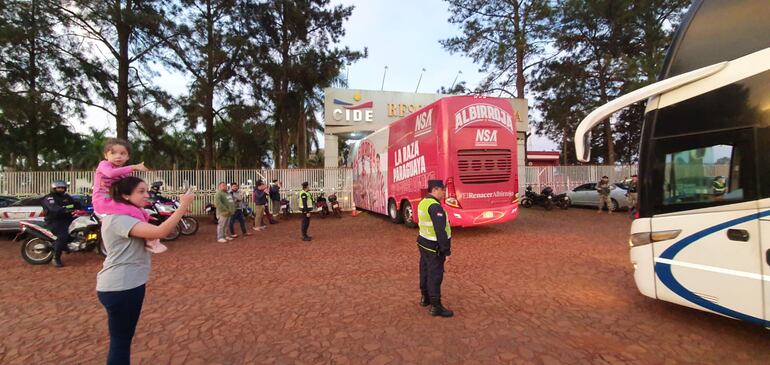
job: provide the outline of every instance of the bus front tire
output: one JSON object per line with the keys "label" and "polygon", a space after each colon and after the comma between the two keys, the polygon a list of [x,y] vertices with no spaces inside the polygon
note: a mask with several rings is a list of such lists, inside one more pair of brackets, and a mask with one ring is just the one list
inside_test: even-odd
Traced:
{"label": "bus front tire", "polygon": [[394,224],[399,224],[404,222],[404,220],[403,216],[400,211],[397,207],[395,201],[391,199],[388,204],[388,213],[391,220]]}

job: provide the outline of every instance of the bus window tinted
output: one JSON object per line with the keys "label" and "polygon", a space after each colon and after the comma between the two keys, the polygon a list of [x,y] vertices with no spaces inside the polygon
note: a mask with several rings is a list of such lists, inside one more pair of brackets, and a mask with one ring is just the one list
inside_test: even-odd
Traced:
{"label": "bus window tinted", "polygon": [[708,147],[692,149],[666,154],[663,199],[663,205],[693,204],[726,201],[738,201],[743,200],[743,191],[740,184],[740,151],[732,146],[726,145],[717,145]]}

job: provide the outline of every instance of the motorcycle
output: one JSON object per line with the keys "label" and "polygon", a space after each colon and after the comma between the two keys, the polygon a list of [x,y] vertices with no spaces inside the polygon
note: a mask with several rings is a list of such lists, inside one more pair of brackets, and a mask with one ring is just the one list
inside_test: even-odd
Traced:
{"label": "motorcycle", "polygon": [[[35,265],[47,264],[53,259],[54,251],[54,242],[57,238],[47,225],[28,221],[20,221],[21,231],[14,240],[18,240],[22,237],[28,237],[21,247],[21,256],[27,263]],[[107,254],[101,235],[101,220],[95,213],[80,210],[72,213],[76,217],[70,225],[68,230],[72,240],[68,243],[66,252],[86,252],[93,251],[103,256]]]}
{"label": "motorcycle", "polygon": [[[175,199],[169,199],[164,197],[156,196],[156,199],[150,198],[150,202],[155,205],[161,205],[155,210],[169,212],[169,216],[175,212],[180,206],[179,202]],[[179,222],[179,230],[182,235],[192,235],[198,232],[199,226],[198,220],[185,214]]]}
{"label": "motorcycle", "polygon": [[[173,214],[176,209],[174,206],[158,202],[149,202],[145,207],[145,211],[149,214],[150,218],[149,223],[159,226],[169,218]],[[171,241],[178,239],[182,231],[181,224],[177,224],[169,234],[162,240]]]}
{"label": "motorcycle", "polygon": [[319,210],[322,218],[326,218],[329,214],[329,206],[323,192],[322,191],[316,200],[316,210]]}
{"label": "motorcycle", "polygon": [[288,219],[292,213],[289,200],[285,198],[284,198],[280,200],[280,212],[284,219]]}
{"label": "motorcycle", "polygon": [[525,193],[525,197],[520,201],[520,205],[526,208],[531,208],[534,204],[543,206],[547,210],[552,210],[554,205],[552,194],[552,188],[548,187],[544,188],[542,192],[539,194],[533,191],[531,186],[527,186]]}
{"label": "motorcycle", "polygon": [[552,192],[551,194],[552,200],[556,206],[557,206],[561,209],[564,210],[568,209],[571,204],[571,201],[566,192],[560,194],[556,195],[555,196]]}
{"label": "motorcycle", "polygon": [[339,204],[338,199],[335,193],[332,193],[332,194],[328,196],[328,201],[331,206],[331,210],[334,216],[338,218],[342,218],[342,212]]}

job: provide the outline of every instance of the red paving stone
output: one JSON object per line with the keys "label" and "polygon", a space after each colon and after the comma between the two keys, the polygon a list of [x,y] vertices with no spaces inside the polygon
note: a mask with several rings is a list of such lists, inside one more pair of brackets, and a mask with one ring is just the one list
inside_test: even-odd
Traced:
{"label": "red paving stone", "polygon": [[[635,289],[626,243],[629,223],[624,214],[598,217],[592,210],[545,211],[537,208],[523,211],[519,220],[504,225],[456,230],[452,257],[447,261],[443,302],[457,313],[454,319],[431,318],[418,303],[416,231],[392,224],[383,217],[365,215],[312,221],[313,243],[298,241],[298,218],[227,244],[214,243],[214,227],[206,218],[198,235],[169,243],[170,251],[153,257],[153,270],[133,347],[133,361],[140,364],[487,364],[752,363],[770,363],[770,335],[761,327],[646,298]],[[106,316],[94,293],[95,277],[101,259],[93,253],[66,255],[64,269],[32,266],[21,261],[18,244],[0,240],[0,364],[103,364],[108,344]]]}

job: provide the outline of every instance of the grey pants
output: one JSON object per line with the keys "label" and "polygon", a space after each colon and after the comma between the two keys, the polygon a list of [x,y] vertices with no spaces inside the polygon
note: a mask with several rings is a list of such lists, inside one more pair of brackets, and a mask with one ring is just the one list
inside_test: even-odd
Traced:
{"label": "grey pants", "polygon": [[218,222],[217,227],[217,239],[225,239],[226,237],[226,230],[229,224],[230,216],[225,216],[218,214],[217,215]]}
{"label": "grey pants", "polygon": [[281,204],[280,200],[273,200],[272,202],[271,200],[272,209],[271,213],[274,215],[280,215],[281,212],[280,211]]}

